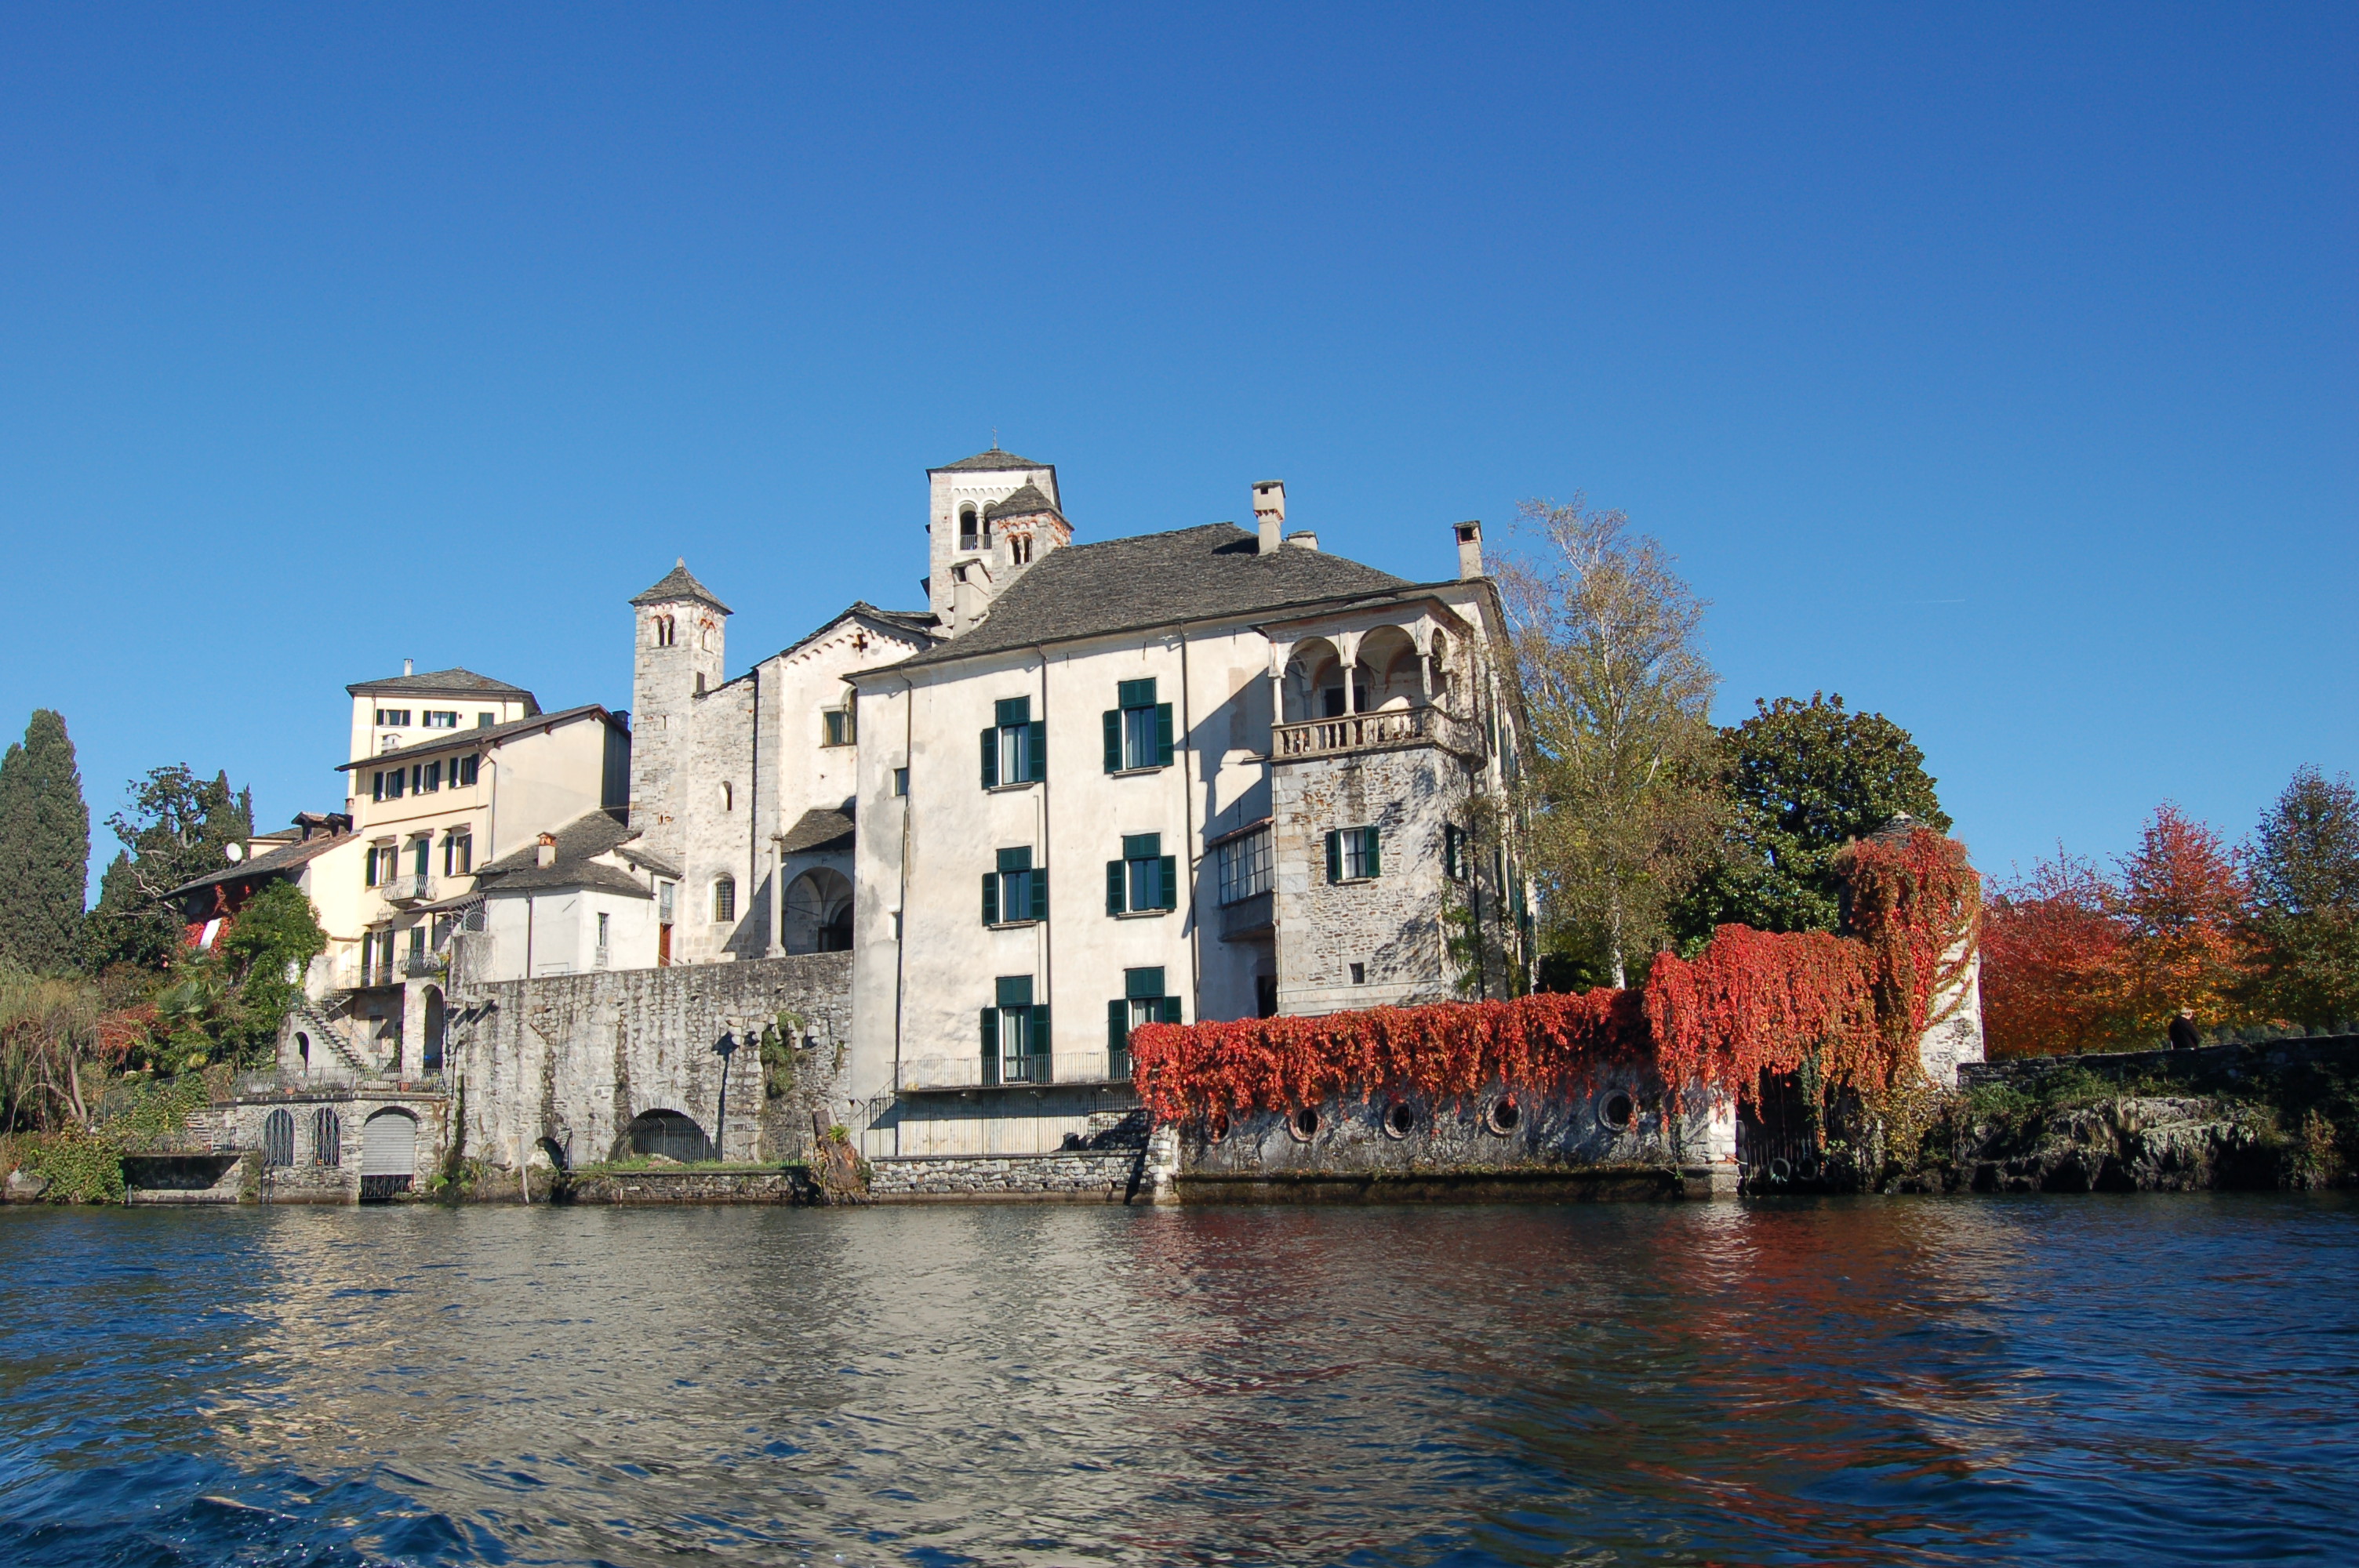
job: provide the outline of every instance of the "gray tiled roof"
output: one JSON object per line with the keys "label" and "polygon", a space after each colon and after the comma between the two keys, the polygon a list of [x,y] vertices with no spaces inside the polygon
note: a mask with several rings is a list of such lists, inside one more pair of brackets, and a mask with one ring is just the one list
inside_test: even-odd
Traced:
{"label": "gray tiled roof", "polygon": [[623,821],[620,811],[601,809],[585,814],[553,832],[555,857],[549,867],[539,866],[538,840],[475,870],[477,892],[488,893],[566,888],[592,888],[640,897],[652,897],[650,891],[621,869],[596,863],[594,857],[610,852],[662,874],[678,875],[676,869],[646,853],[625,848],[638,835]]}
{"label": "gray tiled roof", "polygon": [[780,841],[780,851],[787,854],[836,850],[849,851],[854,844],[854,824],[849,809],[813,808],[806,812]]}
{"label": "gray tiled roof", "polygon": [[533,695],[524,688],[493,679],[457,666],[439,672],[399,676],[352,684],[347,687],[348,695],[381,694],[450,695],[522,697],[530,704]]}
{"label": "gray tiled roof", "polygon": [[164,896],[171,899],[194,890],[251,877],[264,877],[294,871],[319,855],[354,839],[355,835],[350,831],[333,835],[315,835],[307,841],[280,844],[249,859],[197,878],[170,890]]}
{"label": "gray tiled roof", "polygon": [[1034,484],[1027,481],[1010,495],[986,508],[986,518],[995,519],[1005,516],[1016,516],[1046,513],[1061,515],[1054,503]]}
{"label": "gray tiled roof", "polygon": [[686,600],[699,600],[709,604],[724,614],[734,613],[688,571],[681,557],[673,570],[648,589],[628,600],[634,606]]}
{"label": "gray tiled roof", "polygon": [[992,449],[971,457],[928,470],[929,472],[1006,470],[1027,469],[1049,469],[1054,466],[1038,462],[1001,450],[995,445]]}
{"label": "gray tiled roof", "polygon": [[1192,620],[1261,614],[1358,594],[1381,594],[1414,586],[1406,580],[1339,556],[1288,546],[1263,557],[1254,533],[1223,523],[1052,550],[1034,564],[995,601],[989,618],[977,627],[893,667],[898,669],[940,664],[973,654]]}
{"label": "gray tiled roof", "polygon": [[441,731],[436,738],[341,765],[337,771],[350,771],[413,760],[488,742],[495,742],[538,729],[549,728],[594,715],[619,728],[621,722],[601,706],[593,704],[492,726]]}

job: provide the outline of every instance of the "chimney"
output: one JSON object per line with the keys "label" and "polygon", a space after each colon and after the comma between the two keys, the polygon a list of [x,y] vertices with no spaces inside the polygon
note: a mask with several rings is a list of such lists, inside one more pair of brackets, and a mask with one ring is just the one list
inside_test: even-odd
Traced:
{"label": "chimney", "polygon": [[414,673],[414,659],[405,658],[403,668],[403,676],[411,676]]}
{"label": "chimney", "polygon": [[987,615],[992,594],[989,573],[981,559],[957,563],[952,568],[954,579],[951,633],[954,636],[970,630]]}
{"label": "chimney", "polygon": [[1316,532],[1310,530],[1301,530],[1287,536],[1285,543],[1290,546],[1314,552],[1320,547]]}
{"label": "chimney", "polygon": [[1482,531],[1479,521],[1470,520],[1456,524],[1454,530],[1458,553],[1458,576],[1462,580],[1481,578],[1484,574],[1481,540]]}
{"label": "chimney", "polygon": [[1258,554],[1272,555],[1279,548],[1285,519],[1285,487],[1282,480],[1256,482],[1253,487],[1253,506],[1258,532]]}
{"label": "chimney", "polygon": [[538,837],[536,850],[536,863],[538,868],[545,869],[553,866],[556,859],[556,847],[553,836],[546,832]]}

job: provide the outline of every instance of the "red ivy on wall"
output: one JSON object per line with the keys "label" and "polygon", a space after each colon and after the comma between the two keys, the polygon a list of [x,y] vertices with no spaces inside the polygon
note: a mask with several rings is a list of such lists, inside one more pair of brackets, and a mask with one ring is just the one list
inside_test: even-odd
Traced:
{"label": "red ivy on wall", "polygon": [[1940,1014],[1960,1005],[1976,940],[1980,883],[1956,842],[1919,827],[1904,839],[1860,841],[1843,853],[1855,936],[1767,933],[1724,925],[1692,961],[1658,954],[1644,993],[1602,989],[1583,993],[1244,1021],[1140,1026],[1130,1037],[1135,1085],[1158,1122],[1189,1122],[1243,1111],[1288,1109],[1346,1096],[1411,1093],[1432,1102],[1469,1099],[1494,1085],[1547,1094],[1586,1090],[1604,1065],[1652,1065],[1677,1094],[1703,1088],[1732,1095],[1750,1091],[1763,1070],[1792,1071],[1815,1053],[1821,1081],[1878,1091],[1914,1067],[1916,1041]]}

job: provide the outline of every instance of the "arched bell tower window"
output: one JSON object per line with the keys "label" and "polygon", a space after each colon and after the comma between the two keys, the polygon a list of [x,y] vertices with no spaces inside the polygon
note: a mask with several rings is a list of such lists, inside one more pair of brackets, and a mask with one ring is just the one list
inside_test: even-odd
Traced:
{"label": "arched bell tower window", "polygon": [[674,619],[667,615],[659,615],[651,618],[653,633],[653,645],[659,647],[671,647],[675,644],[676,631]]}
{"label": "arched bell tower window", "polygon": [[978,548],[977,512],[973,506],[968,505],[961,508],[959,514],[959,549],[971,551]]}

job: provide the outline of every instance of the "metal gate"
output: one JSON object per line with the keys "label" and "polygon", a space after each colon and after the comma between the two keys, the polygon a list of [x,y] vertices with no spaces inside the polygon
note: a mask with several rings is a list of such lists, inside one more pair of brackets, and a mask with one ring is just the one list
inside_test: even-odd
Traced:
{"label": "metal gate", "polygon": [[364,1125],[361,1196],[363,1200],[382,1199],[411,1189],[416,1160],[417,1120],[409,1112],[389,1108],[372,1115]]}
{"label": "metal gate", "polygon": [[1772,1191],[1817,1180],[1821,1173],[1821,1160],[1810,1121],[1810,1108],[1792,1074],[1762,1073],[1755,1094],[1746,1098],[1740,1108],[1737,1132],[1738,1158],[1746,1191]]}

